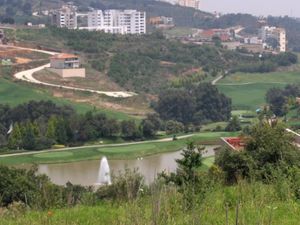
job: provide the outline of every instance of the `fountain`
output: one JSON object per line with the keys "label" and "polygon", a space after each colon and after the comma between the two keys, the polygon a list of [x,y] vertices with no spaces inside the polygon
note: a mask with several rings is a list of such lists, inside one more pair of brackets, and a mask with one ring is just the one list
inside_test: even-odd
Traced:
{"label": "fountain", "polygon": [[109,165],[106,157],[104,155],[101,160],[98,175],[97,182],[94,184],[97,186],[105,185],[109,185],[111,184],[111,180],[110,171]]}

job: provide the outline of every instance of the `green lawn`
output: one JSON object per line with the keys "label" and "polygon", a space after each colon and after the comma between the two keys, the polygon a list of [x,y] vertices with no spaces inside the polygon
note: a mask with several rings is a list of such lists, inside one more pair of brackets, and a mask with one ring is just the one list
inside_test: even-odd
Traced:
{"label": "green lawn", "polygon": [[192,137],[175,141],[163,142],[139,143],[139,144],[109,147],[89,147],[77,149],[72,149],[67,151],[55,150],[52,152],[38,153],[30,155],[16,156],[12,156],[4,158],[0,158],[0,164],[10,165],[27,164],[38,163],[36,164],[49,163],[58,163],[78,161],[87,160],[99,159],[104,155],[111,159],[123,159],[134,158],[156,154],[166,152],[176,151],[182,149],[189,141],[193,141],[197,143],[204,144],[215,144],[220,142],[220,137],[225,136],[235,136],[239,133],[217,132],[210,132],[208,133],[199,133]]}
{"label": "green lawn", "polygon": [[267,84],[274,83],[288,84],[295,83],[300,83],[300,72],[273,72],[269,73],[238,73],[232,74],[219,81],[218,84],[235,84],[250,83],[248,82],[255,83],[269,83]]}
{"label": "green lawn", "polygon": [[[88,111],[93,110],[94,107],[88,104],[76,103],[63,99],[54,97],[47,91],[40,88],[34,88],[26,84],[15,83],[5,79],[0,78],[0,104],[7,104],[13,106],[33,100],[39,101],[42,100],[50,100],[54,102],[59,105],[70,105],[79,113],[84,113]],[[96,109],[100,112],[102,112],[113,118],[119,119],[120,120],[131,119],[133,118],[124,113],[120,112],[103,109]]]}
{"label": "green lawn", "polygon": [[232,74],[219,81],[217,84],[220,91],[227,95],[228,97],[232,98],[233,105],[235,109],[243,109],[254,110],[261,106],[265,104],[265,95],[268,90],[273,87],[278,87],[282,88],[288,84],[293,84],[300,83],[300,73],[296,72],[274,72],[270,73],[255,73],[251,74],[247,73],[240,73]]}
{"label": "green lawn", "polygon": [[257,84],[253,84],[237,86],[233,85],[232,86],[218,85],[218,89],[227,96],[231,98],[234,109],[238,109],[255,110],[265,104],[265,96],[267,92],[270,88],[277,87],[282,88],[286,85],[284,84],[266,84],[261,83]]}

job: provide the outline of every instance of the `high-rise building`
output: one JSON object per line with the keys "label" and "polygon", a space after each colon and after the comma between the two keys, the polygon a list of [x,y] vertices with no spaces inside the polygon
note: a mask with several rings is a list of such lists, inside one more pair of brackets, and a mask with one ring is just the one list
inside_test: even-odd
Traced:
{"label": "high-rise building", "polygon": [[95,10],[88,13],[88,27],[85,29],[94,30],[102,30],[105,32],[109,33],[132,34],[146,34],[146,13],[135,10],[116,10],[110,9],[112,10]]}
{"label": "high-rise building", "polygon": [[59,9],[52,12],[52,24],[62,28],[65,27],[69,29],[76,29],[77,27],[77,17],[76,13],[78,8],[71,4],[66,4],[68,5],[64,5]]}
{"label": "high-rise building", "polygon": [[191,7],[195,9],[199,10],[201,9],[200,0],[178,0],[178,5],[186,7]]}

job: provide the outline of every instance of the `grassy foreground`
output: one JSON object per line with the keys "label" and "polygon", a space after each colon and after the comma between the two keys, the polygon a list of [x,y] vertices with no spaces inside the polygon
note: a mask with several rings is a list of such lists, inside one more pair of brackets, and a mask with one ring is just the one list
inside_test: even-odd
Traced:
{"label": "grassy foreground", "polygon": [[103,147],[89,147],[77,149],[72,149],[64,151],[58,150],[54,150],[50,152],[38,153],[30,155],[12,156],[0,158],[0,164],[7,165],[30,164],[35,163],[39,164],[46,163],[59,163],[79,161],[88,160],[94,160],[99,159],[104,155],[110,159],[125,159],[141,157],[152,155],[160,153],[176,151],[181,149],[185,146],[188,141],[193,141],[197,143],[204,144],[216,144],[220,142],[220,137],[225,136],[236,136],[238,133],[218,132],[210,132],[206,133],[202,133],[196,134],[192,137],[184,139],[173,141],[162,142],[156,141],[145,143],[131,144],[119,146]]}
{"label": "grassy foreground", "polygon": [[[195,196],[194,203],[192,209],[185,209],[186,203],[181,193],[174,189],[170,188],[163,189],[151,197],[146,196],[142,196],[135,200],[128,202],[103,202],[95,206],[86,206],[82,205],[74,208],[56,209],[48,211],[27,211],[25,214],[16,216],[3,216],[0,220],[0,225],[39,225],[43,224],[60,225],[65,225],[69,224],[76,225],[129,224],[143,224],[172,225],[199,224],[213,225],[236,224],[236,219],[240,225],[253,225],[258,224],[271,225],[295,225],[299,224],[300,218],[300,203],[295,201],[289,195],[288,191],[280,195],[276,185],[265,185],[257,182],[249,184],[244,182],[234,186],[213,188],[210,192],[206,193],[204,199],[200,201],[196,200],[201,196]],[[238,207],[238,217],[235,215]],[[228,219],[226,219],[226,210],[228,213]]]}
{"label": "grassy foreground", "polygon": [[[33,100],[37,101],[44,100],[50,100],[59,105],[69,105],[73,107],[78,113],[84,113],[92,110],[95,108],[91,105],[79,103],[75,103],[64,99],[54,97],[48,92],[42,89],[38,88],[34,88],[25,84],[18,84],[2,78],[0,78],[0,104],[7,104],[11,106],[16,106],[23,103]],[[96,109],[100,112],[102,112],[109,116],[109,117],[114,118],[120,120],[131,119],[133,118],[124,113],[110,110],[102,109]]]}

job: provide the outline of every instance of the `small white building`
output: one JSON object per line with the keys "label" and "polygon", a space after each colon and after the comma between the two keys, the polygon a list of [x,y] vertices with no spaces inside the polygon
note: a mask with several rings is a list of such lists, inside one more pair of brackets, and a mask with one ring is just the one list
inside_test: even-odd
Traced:
{"label": "small white building", "polygon": [[78,56],[72,54],[68,54],[63,53],[55,55],[54,56],[50,58],[50,71],[54,72],[58,74],[63,78],[77,77],[81,77],[84,78],[85,76],[85,69],[80,67],[80,60]]}

